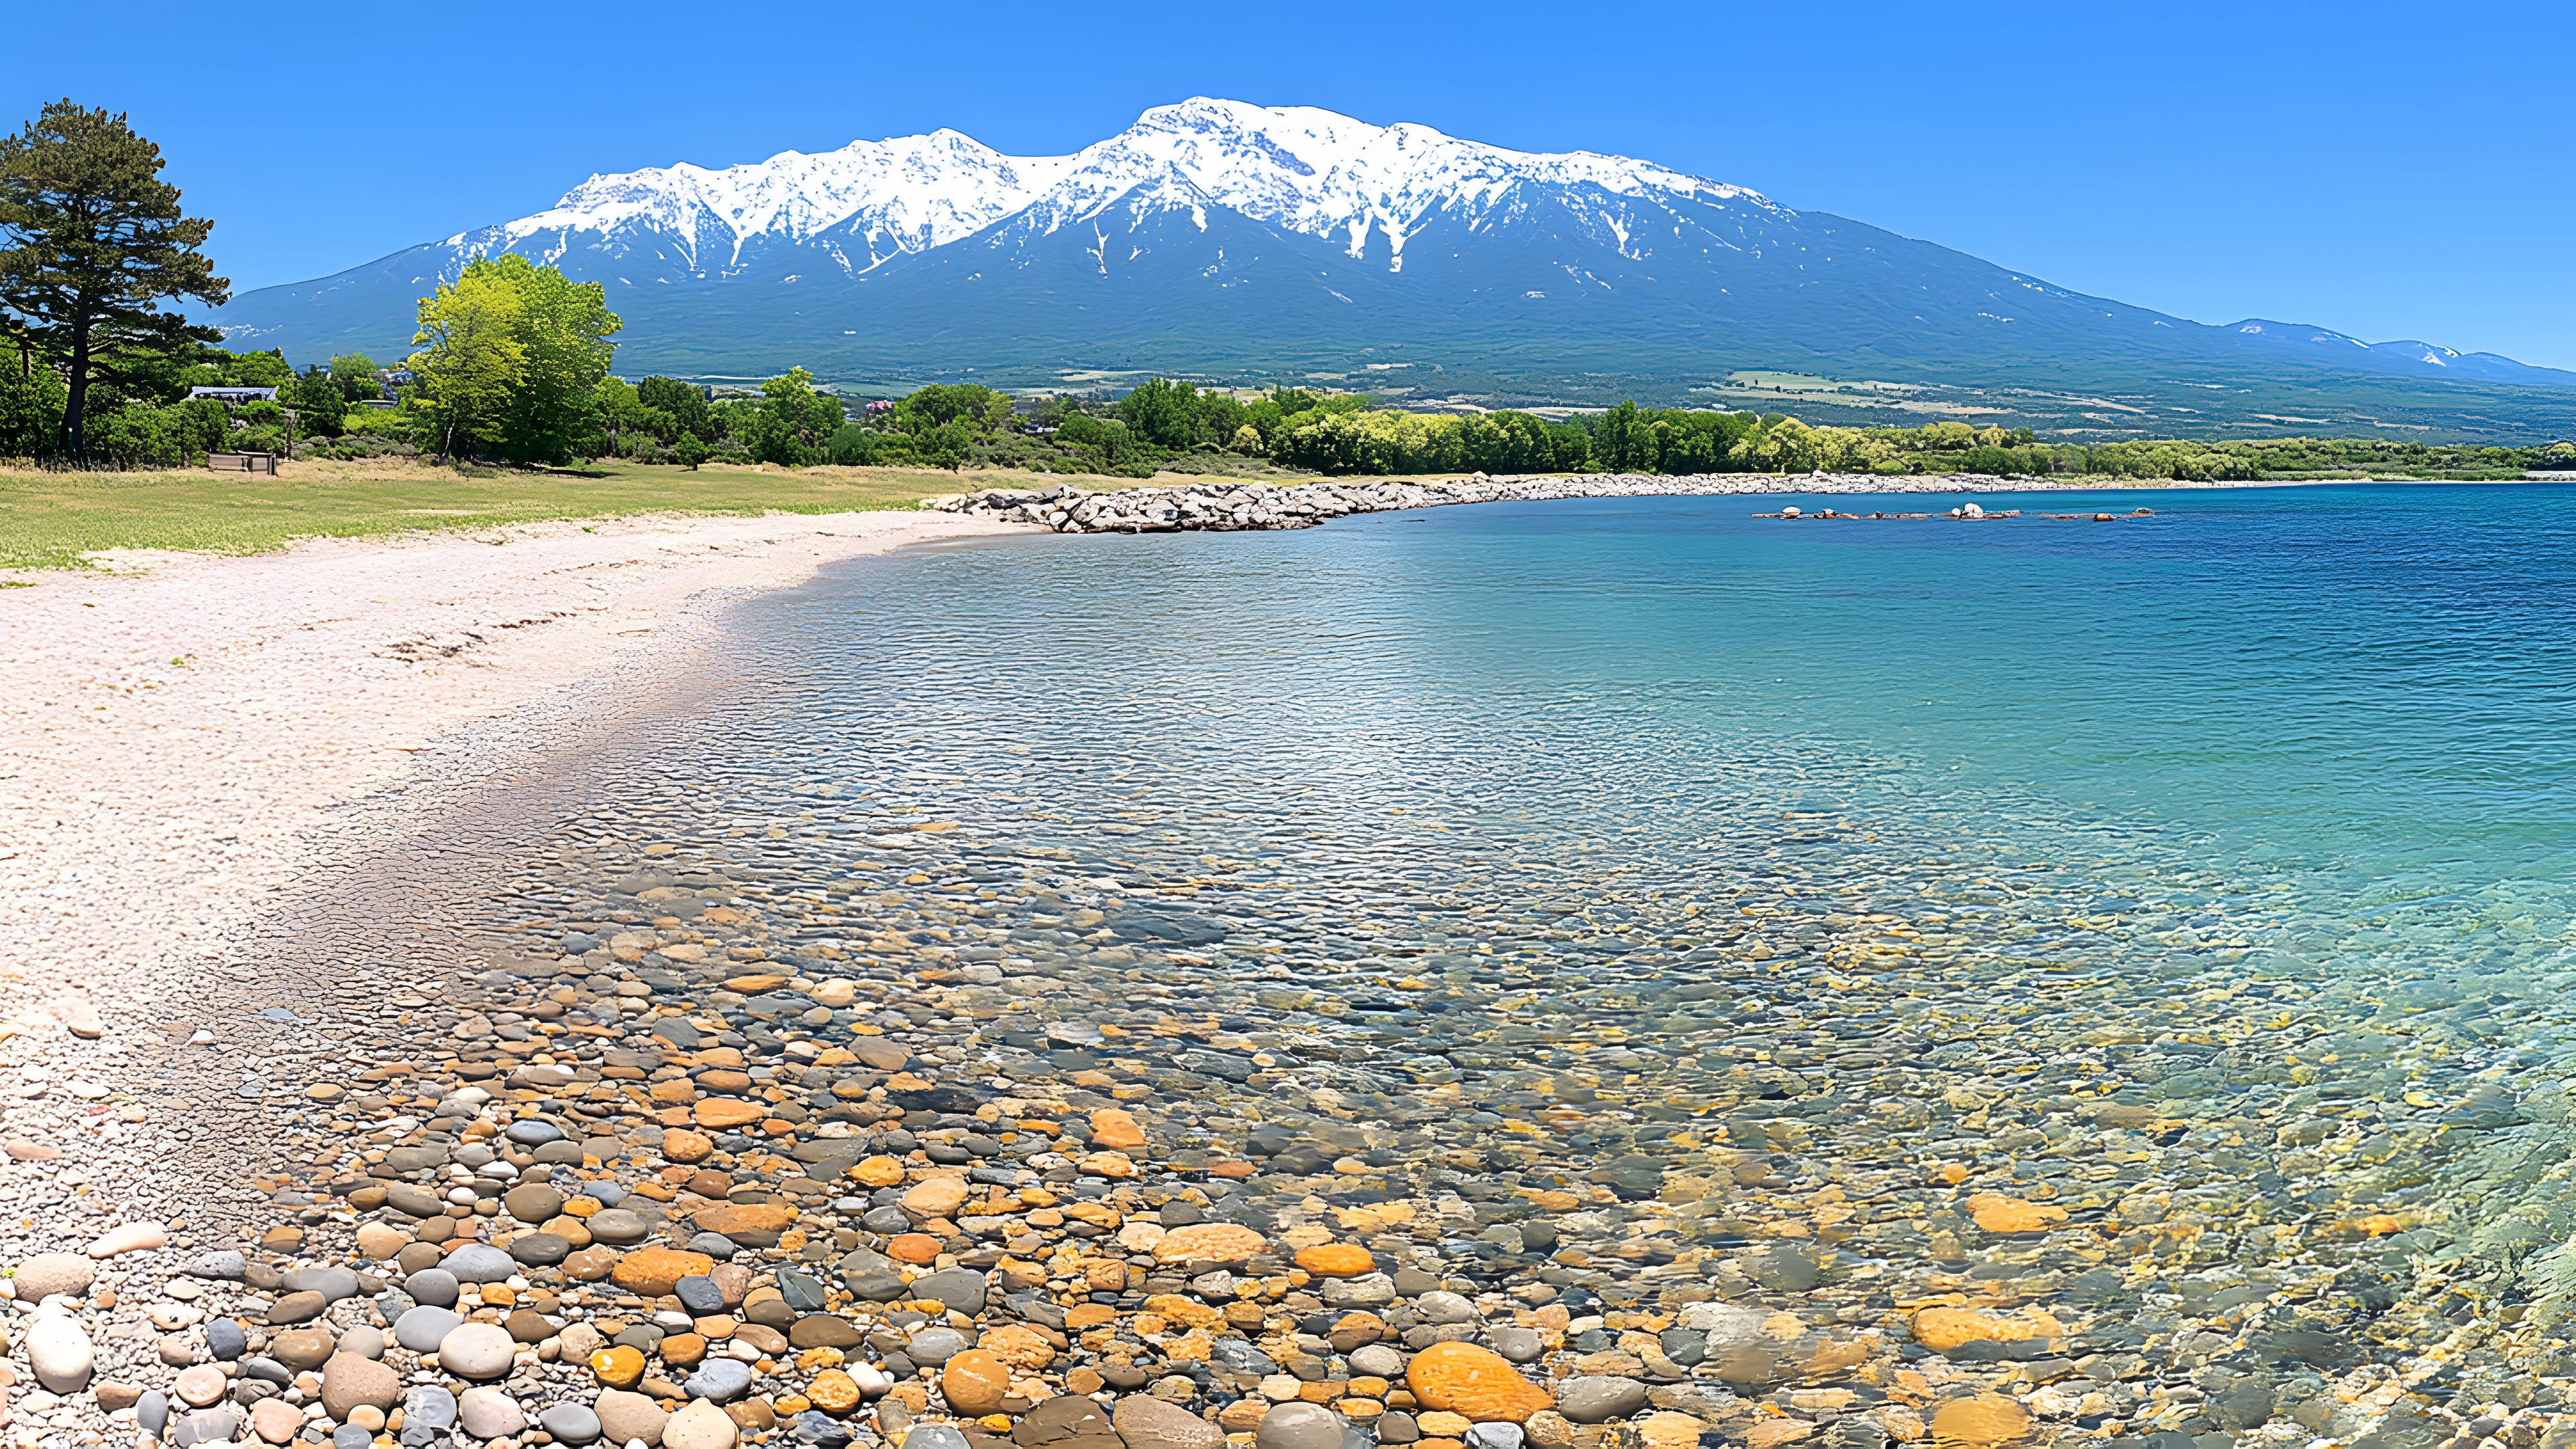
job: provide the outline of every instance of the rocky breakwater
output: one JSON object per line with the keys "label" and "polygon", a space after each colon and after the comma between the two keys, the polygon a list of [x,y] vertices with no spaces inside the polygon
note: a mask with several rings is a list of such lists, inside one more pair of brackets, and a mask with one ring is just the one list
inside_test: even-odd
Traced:
{"label": "rocky breakwater", "polygon": [[925,508],[1047,527],[1063,533],[1264,530],[1307,528],[1341,516],[1459,504],[1614,497],[1794,494],[1934,493],[2026,491],[2051,486],[2043,481],[1974,475],[1885,476],[1819,473],[1807,475],[1720,474],[1671,476],[1610,474],[1510,477],[1476,474],[1441,482],[1346,480],[1280,486],[1231,482],[1089,491],[1067,482],[1043,489],[993,489],[926,500]]}

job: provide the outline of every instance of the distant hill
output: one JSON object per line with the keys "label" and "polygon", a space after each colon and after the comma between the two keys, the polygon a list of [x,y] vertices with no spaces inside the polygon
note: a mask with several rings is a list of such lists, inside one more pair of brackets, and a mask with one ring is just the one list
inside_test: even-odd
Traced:
{"label": "distant hill", "polygon": [[1372,126],[1331,112],[1198,99],[1149,111],[1130,129],[1068,157],[1008,157],[950,130],[716,170],[684,165],[589,179],[546,212],[410,249],[324,279],[247,293],[213,315],[235,346],[282,346],[298,362],[356,348],[386,358],[408,349],[414,301],[475,256],[514,250],[601,284],[624,319],[619,371],[749,380],[799,364],[854,390],[966,378],[1014,388],[1110,386],[1146,374],[1365,387],[1429,405],[1588,404],[1619,399],[1797,412],[1816,421],[1924,421],[1951,415],[2103,436],[2332,432],[2527,440],[2576,432],[2576,375],[2412,342],[2371,345],[2322,329],[2254,321],[2216,328],[2069,291],[1955,251],[1632,158],[1504,151],[1412,125]]}

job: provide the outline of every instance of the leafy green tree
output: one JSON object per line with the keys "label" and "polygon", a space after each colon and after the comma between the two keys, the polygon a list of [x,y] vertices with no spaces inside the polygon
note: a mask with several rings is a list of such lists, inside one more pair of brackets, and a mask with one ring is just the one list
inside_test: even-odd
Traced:
{"label": "leafy green tree", "polygon": [[577,443],[596,434],[594,407],[599,384],[607,374],[621,320],[606,308],[601,284],[573,284],[556,268],[539,266],[514,253],[469,261],[456,281],[421,301],[417,344],[428,348],[412,362],[425,403],[442,418],[441,455],[461,439],[513,461],[555,463],[574,457]]}
{"label": "leafy green tree", "polygon": [[821,457],[832,436],[846,419],[840,400],[813,388],[811,375],[799,366],[763,384],[763,398],[753,412],[745,442],[754,460],[791,467],[807,466]]}
{"label": "leafy green tree", "polygon": [[1623,473],[1652,473],[1658,471],[1661,459],[1661,441],[1654,429],[1653,420],[1641,412],[1632,401],[1626,401],[1609,411],[1594,433],[1594,451],[1602,465],[1611,471]]}
{"label": "leafy green tree", "polygon": [[707,459],[710,451],[705,441],[693,433],[682,433],[674,450],[677,460],[685,469],[696,471]]}
{"label": "leafy green tree", "polygon": [[365,354],[351,353],[335,356],[329,364],[329,375],[347,401],[354,402],[381,399],[383,390],[376,363]]}
{"label": "leafy green tree", "polygon": [[1196,422],[1198,391],[1192,385],[1151,377],[1117,402],[1117,415],[1144,440],[1161,447],[1185,450],[1198,442]]}
{"label": "leafy green tree", "polygon": [[965,417],[960,416],[943,423],[918,436],[914,444],[915,452],[924,464],[957,473],[971,454],[979,430]]}
{"label": "leafy green tree", "polygon": [[309,369],[281,391],[281,396],[296,413],[300,432],[313,437],[338,437],[345,431],[345,418],[351,405],[332,373],[318,366]]}
{"label": "leafy green tree", "polygon": [[53,368],[37,361],[29,350],[0,355],[0,458],[36,458],[54,453],[60,448],[62,415],[67,400],[61,376]]}
{"label": "leafy green tree", "polygon": [[988,387],[970,384],[925,386],[904,398],[896,408],[896,426],[909,433],[921,434],[955,421],[967,421],[978,431],[988,431],[1009,415],[1009,400]]}
{"label": "leafy green tree", "polygon": [[87,459],[85,415],[93,381],[122,379],[141,357],[175,355],[221,334],[156,305],[165,299],[192,298],[218,306],[229,299],[229,284],[201,252],[212,222],[182,215],[179,190],[158,178],[164,163],[156,145],[134,132],[123,115],[86,110],[67,99],[49,105],[17,135],[0,140],[0,256],[0,327],[61,369],[66,383],[58,449],[80,462]]}
{"label": "leafy green tree", "polygon": [[611,454],[625,454],[644,438],[658,438],[662,429],[668,427],[668,419],[642,403],[639,389],[616,376],[602,378],[596,389],[592,407],[592,417],[603,438],[606,451]]}
{"label": "leafy green tree", "polygon": [[513,397],[521,386],[528,367],[527,348],[518,338],[521,304],[519,294],[506,278],[479,262],[469,263],[457,280],[419,303],[419,330],[413,341],[427,348],[410,359],[417,380],[415,397],[437,426],[437,458],[443,462],[462,447],[498,445]]}
{"label": "leafy green tree", "polygon": [[682,434],[698,437],[701,442],[710,445],[725,434],[703,388],[676,379],[650,375],[636,385],[639,404],[668,421],[655,423],[656,436],[665,444],[675,445]]}

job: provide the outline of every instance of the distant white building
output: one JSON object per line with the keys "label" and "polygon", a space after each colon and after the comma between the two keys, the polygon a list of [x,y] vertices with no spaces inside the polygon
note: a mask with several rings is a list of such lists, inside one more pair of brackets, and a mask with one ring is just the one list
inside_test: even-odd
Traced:
{"label": "distant white building", "polygon": [[209,398],[229,404],[239,404],[257,401],[276,402],[280,390],[274,387],[222,386],[194,386],[189,389],[188,400],[193,401],[202,398]]}

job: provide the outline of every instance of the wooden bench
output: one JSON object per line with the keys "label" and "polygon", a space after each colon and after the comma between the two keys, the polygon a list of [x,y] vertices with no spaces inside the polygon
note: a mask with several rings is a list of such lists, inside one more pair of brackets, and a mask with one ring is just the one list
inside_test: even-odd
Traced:
{"label": "wooden bench", "polygon": [[270,453],[236,453],[216,452],[209,455],[208,465],[211,471],[277,475],[277,456]]}

